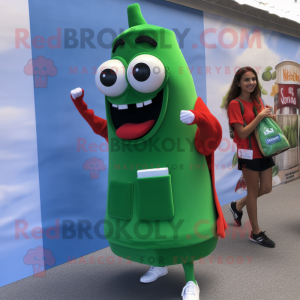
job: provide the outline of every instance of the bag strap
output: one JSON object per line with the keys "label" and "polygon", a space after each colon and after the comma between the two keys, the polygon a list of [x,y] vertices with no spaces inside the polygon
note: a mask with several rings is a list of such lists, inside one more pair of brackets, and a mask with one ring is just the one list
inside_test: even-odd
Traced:
{"label": "bag strap", "polygon": [[256,118],[257,114],[258,115],[256,107],[254,105],[253,110]]}
{"label": "bag strap", "polygon": [[233,99],[239,102],[240,107],[242,115],[243,117],[244,113],[244,107],[242,102],[238,99]]}
{"label": "bag strap", "polygon": [[[257,112],[256,106],[253,106],[253,110],[255,115],[255,117],[259,114]],[[263,109],[265,108],[264,102],[263,101],[261,101],[262,102],[262,107]],[[261,99],[262,100],[262,99]]]}
{"label": "bag strap", "polygon": [[[242,102],[238,99],[233,99],[239,102],[242,115],[243,117],[244,112],[244,107]],[[251,134],[248,136],[249,140],[249,149],[252,150],[251,135]],[[245,118],[243,118],[244,125],[246,128],[247,124],[244,119]]]}

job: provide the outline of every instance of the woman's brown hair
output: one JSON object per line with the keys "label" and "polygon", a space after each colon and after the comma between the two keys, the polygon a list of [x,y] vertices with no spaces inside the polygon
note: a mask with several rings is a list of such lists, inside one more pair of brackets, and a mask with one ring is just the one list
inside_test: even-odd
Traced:
{"label": "woman's brown hair", "polygon": [[255,103],[258,108],[261,109],[261,104],[259,100],[261,96],[261,91],[259,87],[258,77],[256,71],[252,68],[248,66],[246,67],[240,68],[235,74],[230,88],[228,94],[224,107],[228,114],[228,107],[231,101],[237,98],[241,93],[241,89],[238,85],[238,83],[240,83],[242,77],[245,73],[250,71],[254,73],[255,75],[257,84],[253,92],[251,92],[250,97],[250,98],[257,103]]}

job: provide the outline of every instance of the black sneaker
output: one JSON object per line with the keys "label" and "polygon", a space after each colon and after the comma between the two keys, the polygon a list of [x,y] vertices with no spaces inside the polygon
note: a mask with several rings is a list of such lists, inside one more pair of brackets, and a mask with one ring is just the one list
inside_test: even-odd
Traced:
{"label": "black sneaker", "polygon": [[243,215],[243,211],[237,211],[236,206],[236,202],[231,202],[229,205],[229,207],[233,215],[234,219],[236,225],[240,227],[241,225],[241,220]]}
{"label": "black sneaker", "polygon": [[253,234],[252,230],[249,238],[250,240],[259,244],[263,246],[273,248],[275,247],[275,243],[265,235],[265,230],[263,233],[262,231],[257,235]]}

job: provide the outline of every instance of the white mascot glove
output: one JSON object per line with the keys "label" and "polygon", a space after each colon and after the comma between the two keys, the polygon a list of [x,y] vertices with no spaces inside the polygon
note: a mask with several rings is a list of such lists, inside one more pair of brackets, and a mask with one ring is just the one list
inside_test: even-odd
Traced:
{"label": "white mascot glove", "polygon": [[183,123],[187,124],[191,124],[194,120],[195,119],[195,115],[190,111],[182,110],[180,114],[180,119]]}
{"label": "white mascot glove", "polygon": [[71,95],[74,100],[82,95],[82,90],[81,88],[77,88],[71,91]]}

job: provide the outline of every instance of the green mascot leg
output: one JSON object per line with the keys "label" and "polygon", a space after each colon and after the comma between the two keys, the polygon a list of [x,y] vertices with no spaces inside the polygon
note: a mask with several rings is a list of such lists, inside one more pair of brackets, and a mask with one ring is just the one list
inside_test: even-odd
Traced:
{"label": "green mascot leg", "polygon": [[194,266],[193,262],[188,262],[190,263],[184,263],[182,264],[185,272],[185,276],[186,282],[193,281],[196,285],[197,283],[194,276]]}

